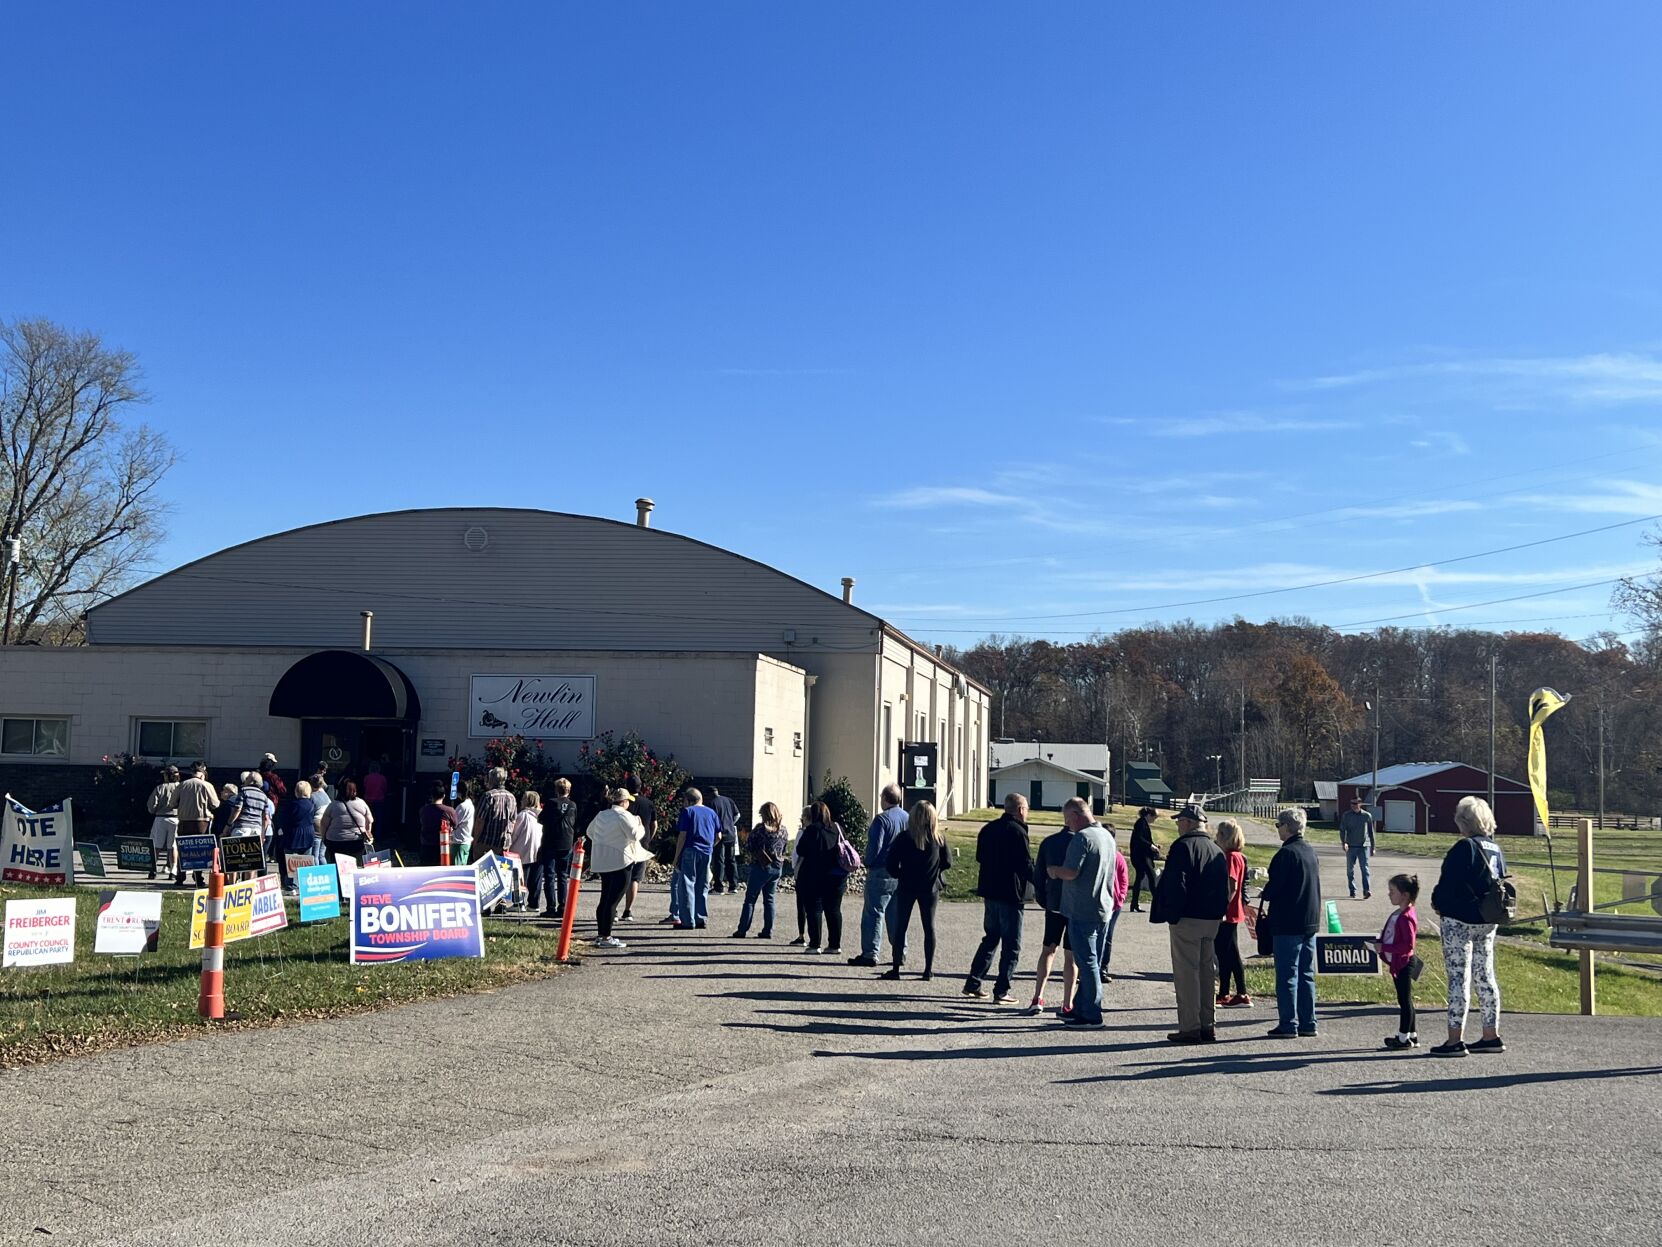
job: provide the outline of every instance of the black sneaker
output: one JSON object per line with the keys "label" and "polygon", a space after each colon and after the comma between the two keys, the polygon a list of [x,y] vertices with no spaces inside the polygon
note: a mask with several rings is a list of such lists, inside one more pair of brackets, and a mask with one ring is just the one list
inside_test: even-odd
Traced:
{"label": "black sneaker", "polygon": [[1474,1042],[1467,1046],[1468,1051],[1474,1053],[1505,1053],[1505,1046],[1501,1038],[1497,1036],[1492,1039],[1484,1038]]}
{"label": "black sneaker", "polygon": [[1462,1058],[1468,1055],[1468,1046],[1462,1041],[1447,1041],[1428,1050],[1432,1056]]}
{"label": "black sneaker", "polygon": [[896,981],[901,978],[901,971],[897,968],[892,968],[877,977],[881,980]]}
{"label": "black sneaker", "polygon": [[877,964],[875,958],[859,955],[848,959],[847,964],[854,966],[858,966],[870,968],[875,968]]}
{"label": "black sneaker", "polygon": [[1274,1039],[1290,1039],[1298,1037],[1298,1033],[1296,1029],[1285,1028],[1278,1026],[1267,1032],[1266,1037]]}
{"label": "black sneaker", "polygon": [[1408,1050],[1418,1046],[1418,1039],[1411,1037],[1405,1039],[1393,1034],[1384,1038],[1383,1047],[1388,1050],[1397,1051]]}
{"label": "black sneaker", "polygon": [[1317,1038],[1319,1033],[1317,1029],[1313,1028],[1302,1028],[1297,1031],[1297,1037],[1304,1038]]}

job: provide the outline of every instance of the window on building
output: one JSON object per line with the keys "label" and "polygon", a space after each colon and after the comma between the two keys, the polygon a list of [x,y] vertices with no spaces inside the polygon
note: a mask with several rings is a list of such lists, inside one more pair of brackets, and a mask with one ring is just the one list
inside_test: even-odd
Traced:
{"label": "window on building", "polygon": [[893,727],[892,703],[884,703],[882,708],[880,757],[887,758],[894,746]]}
{"label": "window on building", "polygon": [[799,757],[802,756],[803,746],[803,734],[799,730],[793,733],[793,756]]}
{"label": "window on building", "polygon": [[0,755],[66,758],[69,729],[69,720],[65,718],[0,718]]}
{"label": "window on building", "polygon": [[771,754],[774,752],[775,744],[774,728],[770,727],[764,727],[763,736],[764,753]]}
{"label": "window on building", "polygon": [[135,719],[133,752],[147,759],[185,761],[204,759],[207,754],[207,724],[205,720],[155,720]]}
{"label": "window on building", "polygon": [[922,742],[927,739],[926,716],[922,713],[917,714],[917,731],[916,742]]}

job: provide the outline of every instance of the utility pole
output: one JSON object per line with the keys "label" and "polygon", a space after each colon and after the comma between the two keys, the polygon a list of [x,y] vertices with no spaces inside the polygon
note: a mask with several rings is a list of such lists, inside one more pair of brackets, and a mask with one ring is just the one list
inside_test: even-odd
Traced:
{"label": "utility pole", "polygon": [[20,571],[21,551],[21,539],[16,536],[0,536],[0,587],[5,593],[4,622],[0,626],[0,645],[10,644],[14,616],[17,579]]}
{"label": "utility pole", "polygon": [[1601,694],[1598,707],[1598,828],[1603,831],[1605,824],[1605,794],[1606,770],[1605,725],[1604,702]]}
{"label": "utility pole", "polygon": [[1488,800],[1492,812],[1496,799],[1496,693],[1498,656],[1491,654],[1490,665],[1489,737]]}
{"label": "utility pole", "polygon": [[1239,782],[1240,789],[1245,792],[1249,787],[1247,776],[1246,753],[1246,722],[1245,718],[1246,700],[1246,687],[1244,682],[1241,687],[1240,699]]}
{"label": "utility pole", "polygon": [[1372,706],[1374,713],[1374,731],[1372,785],[1370,796],[1370,804],[1377,804],[1379,788],[1378,781],[1381,734],[1381,708],[1380,697],[1377,685],[1375,685]]}

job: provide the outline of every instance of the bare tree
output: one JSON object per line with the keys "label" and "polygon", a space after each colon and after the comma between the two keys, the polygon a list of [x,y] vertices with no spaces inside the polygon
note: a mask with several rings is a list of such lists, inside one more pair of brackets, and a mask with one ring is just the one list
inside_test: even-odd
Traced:
{"label": "bare tree", "polygon": [[[1662,570],[1649,576],[1624,578],[1613,594],[1613,605],[1639,622],[1652,638],[1662,636]],[[1662,530],[1647,535],[1645,541],[1662,552]]]}
{"label": "bare tree", "polygon": [[146,401],[134,355],[105,347],[97,336],[39,319],[0,323],[0,589],[5,595],[0,622],[0,643],[77,643],[81,638],[85,609],[125,587],[158,541],[165,509],[153,494],[176,457],[166,437],[144,425],[125,422],[129,409]]}

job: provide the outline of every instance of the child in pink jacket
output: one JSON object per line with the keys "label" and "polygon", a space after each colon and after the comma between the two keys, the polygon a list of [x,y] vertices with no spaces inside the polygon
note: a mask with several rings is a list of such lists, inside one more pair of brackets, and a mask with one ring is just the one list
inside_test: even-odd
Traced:
{"label": "child in pink jacket", "polygon": [[1118,848],[1116,840],[1112,890],[1113,908],[1106,931],[1101,961],[1101,982],[1105,984],[1112,982],[1109,967],[1114,929],[1129,890],[1129,870],[1126,857]]}
{"label": "child in pink jacket", "polygon": [[1391,878],[1388,885],[1390,899],[1396,908],[1387,919],[1377,943],[1379,955],[1394,981],[1399,1009],[1399,1030],[1396,1035],[1385,1037],[1383,1047],[1395,1051],[1410,1049],[1419,1045],[1413,992],[1414,980],[1410,965],[1416,960],[1417,918],[1414,907],[1419,891],[1417,876],[1400,874]]}

